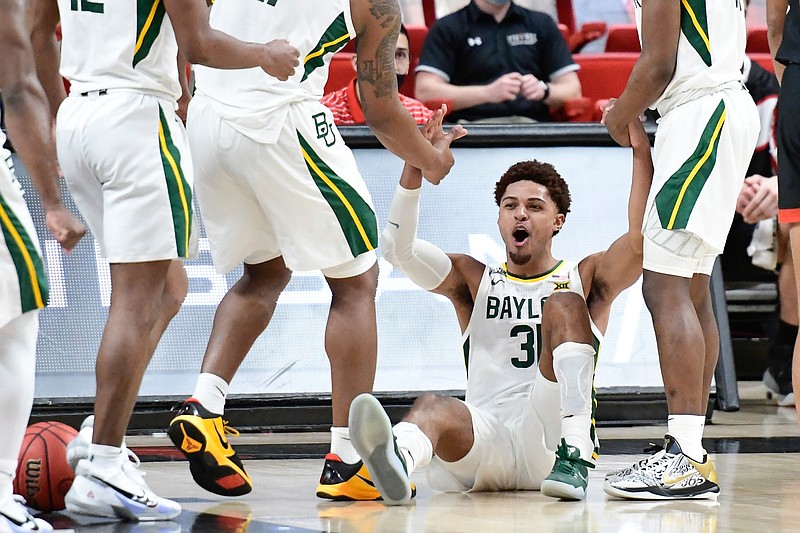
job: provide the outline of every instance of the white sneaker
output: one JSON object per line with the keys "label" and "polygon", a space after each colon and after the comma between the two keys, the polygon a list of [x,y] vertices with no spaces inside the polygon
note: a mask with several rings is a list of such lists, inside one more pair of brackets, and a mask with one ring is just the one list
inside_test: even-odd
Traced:
{"label": "white sneaker", "polygon": [[671,435],[666,435],[664,448],[644,461],[640,461],[622,472],[616,471],[611,478],[607,476],[603,489],[608,495],[625,499],[648,500],[697,499],[716,499],[720,491],[713,465],[706,454],[702,462],[695,461],[684,454],[676,440]]}
{"label": "white sneaker", "polygon": [[[75,471],[80,460],[88,458],[89,447],[92,441],[93,431],[94,415],[89,415],[82,423],[78,434],[67,446],[66,456],[69,466]],[[139,469],[140,461],[137,455],[127,447],[123,440],[122,448],[124,453],[126,453],[130,461],[123,462],[123,469],[128,476],[139,483],[143,488],[147,489],[147,485],[143,478],[147,473]]]}
{"label": "white sneaker", "polygon": [[76,470],[78,462],[82,459],[88,458],[88,454],[89,446],[92,442],[94,415],[89,415],[84,420],[81,425],[77,436],[67,444],[66,457],[67,461],[72,470]]}
{"label": "white sneaker", "polygon": [[20,503],[13,499],[0,504],[0,532],[19,533],[19,532],[40,531],[48,532],[53,531],[53,527],[48,523],[29,514],[25,507]]}
{"label": "white sneaker", "polygon": [[363,461],[385,503],[393,506],[408,503],[412,496],[412,490],[404,458],[397,447],[390,420],[383,408],[375,397],[366,393],[358,396],[351,402],[349,418],[350,440]]}
{"label": "white sneaker", "polygon": [[117,470],[101,470],[88,459],[83,459],[78,462],[75,479],[65,498],[66,506],[69,511],[96,516],[120,518],[137,521],[170,520],[178,516],[182,512],[179,503],[158,496],[147,486],[135,463],[127,461]]}

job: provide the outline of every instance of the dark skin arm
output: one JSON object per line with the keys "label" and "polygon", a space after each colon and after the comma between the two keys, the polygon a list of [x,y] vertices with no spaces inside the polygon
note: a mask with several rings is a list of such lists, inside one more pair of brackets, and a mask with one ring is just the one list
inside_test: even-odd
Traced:
{"label": "dark skin arm", "polygon": [[449,147],[438,149],[426,140],[420,132],[414,120],[399,100],[395,75],[394,51],[397,40],[401,15],[397,0],[351,0],[352,17],[358,35],[357,62],[357,74],[362,106],[367,123],[380,141],[387,149],[416,168],[422,169],[423,174],[428,181],[437,185],[455,163]]}
{"label": "dark skin arm", "polygon": [[59,20],[59,14],[56,1],[51,0],[27,0],[27,12],[31,41],[36,59],[36,68],[37,74],[47,96],[50,110],[53,120],[60,105],[66,96],[63,80],[59,73],[60,57],[59,45],[56,39],[55,31]]}
{"label": "dark skin arm", "polygon": [[271,41],[265,44],[257,43],[245,43],[209,26],[207,2],[200,0],[164,0],[164,5],[170,17],[181,52],[188,62],[223,69],[234,69],[260,67],[268,74],[284,81],[294,74],[295,67],[299,65],[299,52],[285,40],[281,39]]}
{"label": "dark skin arm", "polygon": [[625,289],[634,283],[642,273],[642,225],[653,175],[653,165],[649,141],[642,124],[638,119],[628,125],[629,136],[633,150],[633,163],[631,188],[628,205],[628,231],[613,242],[607,250],[590,256],[581,261],[579,269],[584,287],[588,288],[586,299],[592,319],[603,332],[607,326],[611,305],[616,297]]}
{"label": "dark skin arm", "polygon": [[[439,286],[430,291],[446,297],[453,303],[462,331],[466,329],[474,306],[474,299],[477,292],[485,265],[473,257],[462,254],[447,254],[452,263],[452,268],[448,275]],[[450,132],[445,134],[442,128],[442,121],[447,108],[443,105],[428,121],[421,129],[422,136],[434,146],[440,148],[463,136],[467,133],[462,126],[456,126]],[[401,174],[400,185],[404,188],[410,190],[418,189],[422,186],[423,176],[420,170],[406,163]]]}
{"label": "dark skin arm", "polygon": [[648,0],[642,4],[642,52],[633,69],[623,92],[613,108],[606,114],[605,123],[612,138],[622,146],[630,146],[628,131],[628,124],[635,120],[663,93],[673,76],[677,59],[677,51],[680,34],[680,0]]}
{"label": "dark skin arm", "polygon": [[788,5],[788,0],[767,0],[766,5],[766,20],[768,31],[768,40],[776,76],[779,82],[781,81],[785,66],[775,61],[775,57],[782,41],[784,26]]}
{"label": "dark skin arm", "polygon": [[23,7],[21,0],[0,0],[0,47],[3,51],[3,59],[0,63],[0,90],[3,96],[6,123],[9,135],[17,152],[27,168],[45,211],[45,219],[48,229],[65,250],[71,250],[85,233],[85,227],[64,206],[61,200],[57,179],[58,173],[55,147],[52,135],[49,108],[44,91],[37,78],[33,55],[25,24]]}

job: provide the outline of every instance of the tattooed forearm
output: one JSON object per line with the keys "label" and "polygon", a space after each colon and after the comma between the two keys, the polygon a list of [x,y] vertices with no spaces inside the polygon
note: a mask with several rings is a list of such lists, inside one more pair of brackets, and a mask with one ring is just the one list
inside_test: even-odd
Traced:
{"label": "tattooed forearm", "polygon": [[401,11],[397,0],[369,0],[370,8],[370,12],[373,17],[379,20],[382,27],[387,28],[398,26],[401,20]]}

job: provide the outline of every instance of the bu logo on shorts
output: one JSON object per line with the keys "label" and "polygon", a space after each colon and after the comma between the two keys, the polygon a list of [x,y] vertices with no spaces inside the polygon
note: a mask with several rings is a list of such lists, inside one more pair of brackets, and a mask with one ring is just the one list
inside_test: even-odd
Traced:
{"label": "bu logo on shorts", "polygon": [[326,113],[322,112],[312,116],[316,126],[317,139],[324,139],[326,146],[330,147],[336,143],[336,137],[331,125],[327,120]]}

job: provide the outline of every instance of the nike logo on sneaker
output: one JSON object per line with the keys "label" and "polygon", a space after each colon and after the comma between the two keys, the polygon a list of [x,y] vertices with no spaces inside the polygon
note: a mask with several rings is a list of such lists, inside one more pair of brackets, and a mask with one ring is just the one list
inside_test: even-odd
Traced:
{"label": "nike logo on sneaker", "polygon": [[690,478],[699,473],[695,471],[696,472],[690,472],[686,474],[672,478],[668,477],[666,474],[662,475],[662,480],[661,480],[663,484],[668,486],[673,485]]}
{"label": "nike logo on sneaker", "polygon": [[387,221],[388,223],[392,225],[396,228],[399,229],[399,224],[396,223],[391,221]]}
{"label": "nike logo on sneaker", "polygon": [[148,507],[153,508],[158,507],[158,501],[151,498],[143,491],[139,494],[133,494],[105,480],[99,478],[95,476],[90,477],[103,485],[107,486],[126,498],[130,500]]}
{"label": "nike logo on sneaker", "polygon": [[231,451],[231,448],[227,440],[224,436],[225,435],[220,433],[216,423],[214,424],[213,424],[215,431],[216,432],[218,436],[223,449],[226,451]]}
{"label": "nike logo on sneaker", "polygon": [[370,486],[373,487],[375,487],[374,483],[369,479],[365,477],[360,475],[361,474],[356,474],[356,477],[360,479]]}

